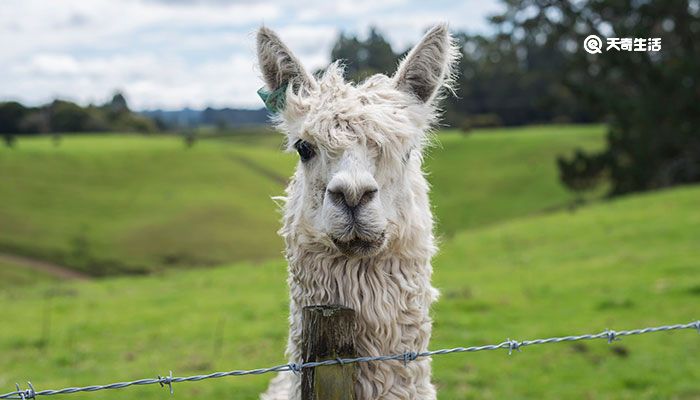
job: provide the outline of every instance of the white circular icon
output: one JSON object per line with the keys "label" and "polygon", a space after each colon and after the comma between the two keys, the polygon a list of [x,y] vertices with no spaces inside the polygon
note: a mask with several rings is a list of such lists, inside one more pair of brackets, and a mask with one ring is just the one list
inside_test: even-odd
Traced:
{"label": "white circular icon", "polygon": [[599,37],[595,35],[590,35],[583,40],[583,46],[586,51],[591,54],[602,53],[602,49],[603,43]]}

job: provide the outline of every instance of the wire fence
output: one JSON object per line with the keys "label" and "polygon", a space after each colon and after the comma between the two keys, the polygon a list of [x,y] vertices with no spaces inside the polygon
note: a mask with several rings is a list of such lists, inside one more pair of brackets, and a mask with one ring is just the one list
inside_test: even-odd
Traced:
{"label": "wire fence", "polygon": [[183,377],[174,377],[171,370],[169,376],[160,376],[132,381],[81,387],[73,387],[54,390],[43,390],[37,391],[29,381],[27,389],[21,389],[17,383],[15,391],[0,395],[0,399],[16,399],[23,400],[34,399],[38,396],[45,396],[76,393],[81,392],[91,392],[110,389],[119,389],[134,386],[158,384],[162,387],[167,386],[173,395],[173,383],[192,382],[231,376],[256,375],[275,372],[291,372],[297,374],[303,369],[331,365],[394,360],[403,362],[405,364],[419,358],[456,353],[474,352],[490,350],[507,349],[509,356],[514,351],[520,351],[523,347],[537,345],[598,339],[605,339],[610,343],[618,340],[622,337],[649,333],[688,329],[696,329],[700,334],[700,320],[685,324],[680,324],[619,331],[608,330],[595,334],[588,334],[519,341],[509,339],[498,344],[467,347],[461,347],[421,352],[412,352],[390,355],[332,359],[318,362],[296,363],[281,364],[273,367],[247,370],[238,370]]}

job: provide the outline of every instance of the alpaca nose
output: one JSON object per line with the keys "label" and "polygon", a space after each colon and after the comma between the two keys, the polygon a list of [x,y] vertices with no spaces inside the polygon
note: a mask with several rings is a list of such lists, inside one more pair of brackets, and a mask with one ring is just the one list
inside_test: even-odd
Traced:
{"label": "alpaca nose", "polygon": [[358,208],[370,202],[375,196],[378,191],[377,185],[365,185],[359,187],[339,186],[335,186],[327,188],[327,194],[330,200],[331,200],[336,204],[340,205],[354,212]]}

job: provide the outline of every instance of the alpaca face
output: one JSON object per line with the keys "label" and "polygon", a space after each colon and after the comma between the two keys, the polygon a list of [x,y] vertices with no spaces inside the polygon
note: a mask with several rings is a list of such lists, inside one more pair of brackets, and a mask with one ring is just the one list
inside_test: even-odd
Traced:
{"label": "alpaca face", "polygon": [[301,179],[299,188],[302,192],[303,203],[310,205],[303,218],[314,231],[315,236],[325,236],[339,251],[348,256],[368,256],[376,254],[385,244],[387,223],[390,218],[390,201],[385,194],[391,191],[384,177],[377,173],[380,154],[375,147],[354,143],[345,148],[336,149],[332,152],[299,138],[296,144],[301,159],[297,175]]}
{"label": "alpaca face", "polygon": [[436,118],[436,98],[440,88],[449,80],[451,65],[455,58],[455,52],[445,26],[438,26],[429,32],[404,60],[394,76],[376,75],[357,85],[344,81],[342,68],[336,63],[331,64],[319,79],[308,75],[290,51],[272,31],[262,27],[258,34],[258,53],[263,76],[270,91],[287,86],[284,108],[277,118],[277,126],[287,134],[288,150],[298,152],[300,160],[289,188],[286,214],[295,227],[297,240],[331,249],[346,257],[367,257],[376,255],[402,234],[398,229],[415,210],[414,199],[417,184],[425,192],[421,169],[421,153],[427,140],[426,133]]}
{"label": "alpaca face", "polygon": [[[404,109],[379,97],[375,98],[367,88],[353,86],[340,81],[339,74],[333,76],[339,80],[330,84],[322,78],[318,89],[328,95],[313,96],[324,100],[318,101],[306,100],[307,110],[295,126],[289,126],[288,139],[291,151],[296,151],[299,156],[294,189],[304,207],[299,210],[299,220],[317,241],[325,242],[347,256],[372,256],[381,251],[389,240],[398,234],[391,229],[399,225],[399,214],[404,202],[412,197],[411,186],[408,177],[416,171],[417,165],[408,162],[412,151],[421,152],[423,133],[416,130],[404,131]],[[395,91],[398,98],[402,97],[401,92]]]}
{"label": "alpaca face", "polygon": [[[396,127],[402,126],[398,117],[400,109],[387,104],[380,118],[387,123],[380,125],[371,111],[378,106],[366,100],[367,91],[343,83],[343,95],[336,90],[332,100],[323,101],[310,107],[297,129],[289,132],[290,147],[300,155],[295,178],[294,189],[304,207],[299,210],[299,221],[308,229],[310,236],[333,247],[346,256],[371,256],[377,254],[396,233],[391,228],[399,225],[398,216],[403,202],[412,196],[408,170],[415,168],[407,162],[411,152],[420,145],[419,137],[404,136]],[[355,111],[351,114],[342,110],[349,106]],[[338,89],[337,85],[327,86],[322,83],[323,87]]]}

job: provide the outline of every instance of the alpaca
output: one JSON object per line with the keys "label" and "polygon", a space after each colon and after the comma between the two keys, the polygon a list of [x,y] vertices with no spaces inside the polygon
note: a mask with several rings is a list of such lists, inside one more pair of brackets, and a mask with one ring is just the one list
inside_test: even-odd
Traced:
{"label": "alpaca", "polygon": [[[430,30],[402,61],[393,77],[377,74],[356,85],[344,82],[341,64],[334,62],[319,78],[307,74],[297,59],[274,32],[264,27],[256,34],[259,64],[267,89],[266,104],[279,106],[276,125],[286,135],[289,151],[299,152],[300,160],[286,191],[281,234],[285,240],[290,294],[290,328],[286,355],[291,362],[301,362],[301,309],[307,305],[338,304],[355,309],[357,316],[356,348],[360,355],[370,356],[427,350],[432,327],[429,311],[439,292],[431,285],[431,259],[436,250],[433,234],[433,221],[428,198],[428,185],[422,170],[422,153],[429,141],[429,132],[439,116],[437,103],[444,88],[450,89],[452,68],[458,53],[446,25],[439,25]],[[431,359],[421,358],[406,365],[399,361],[359,363],[355,390],[359,399],[436,399],[436,391],[431,382]],[[275,377],[261,400],[300,399],[300,376],[286,372]]]}

